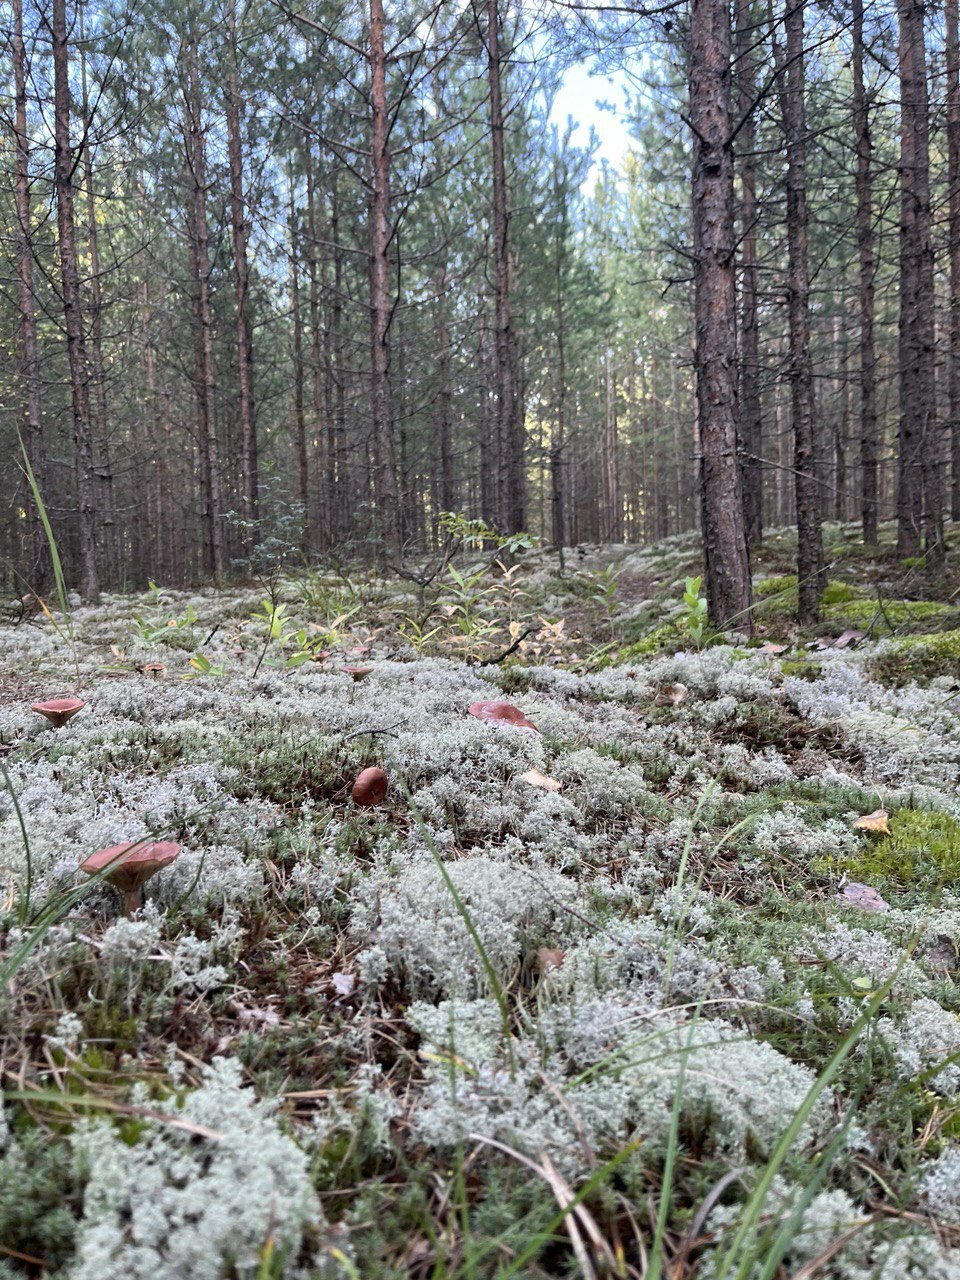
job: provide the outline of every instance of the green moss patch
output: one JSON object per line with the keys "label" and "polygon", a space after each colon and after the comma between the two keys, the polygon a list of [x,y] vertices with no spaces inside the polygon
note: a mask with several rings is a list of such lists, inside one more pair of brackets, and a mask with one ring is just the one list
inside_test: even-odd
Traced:
{"label": "green moss patch", "polygon": [[871,675],[885,683],[897,685],[943,677],[960,680],[960,628],[898,639],[875,656],[871,663]]}
{"label": "green moss patch", "polygon": [[888,881],[904,886],[937,886],[960,879],[960,824],[947,813],[902,810],[890,818],[890,835],[874,840],[867,836],[859,856],[845,865],[851,879],[871,884]]}
{"label": "green moss patch", "polygon": [[823,619],[854,627],[871,627],[873,636],[889,635],[902,628],[930,628],[934,626],[944,626],[956,617],[956,609],[946,604],[930,601],[878,600],[874,598],[860,598],[838,603],[829,604],[824,600]]}

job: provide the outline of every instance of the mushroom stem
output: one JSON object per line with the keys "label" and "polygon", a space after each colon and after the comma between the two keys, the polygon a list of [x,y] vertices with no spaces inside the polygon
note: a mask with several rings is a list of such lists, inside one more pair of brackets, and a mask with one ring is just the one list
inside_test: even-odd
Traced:
{"label": "mushroom stem", "polygon": [[132,920],[135,914],[139,911],[142,906],[143,895],[142,894],[142,886],[137,886],[123,890],[124,912],[127,918]]}

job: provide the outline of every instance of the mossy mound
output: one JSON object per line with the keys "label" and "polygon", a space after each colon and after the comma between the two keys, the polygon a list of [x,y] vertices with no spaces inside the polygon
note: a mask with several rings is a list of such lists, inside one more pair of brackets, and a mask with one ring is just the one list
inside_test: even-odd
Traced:
{"label": "mossy mound", "polygon": [[925,681],[939,677],[960,681],[960,627],[933,633],[900,638],[883,647],[874,657],[870,666],[871,675],[884,683],[896,685]]}
{"label": "mossy mound", "polygon": [[673,621],[661,625],[649,631],[639,639],[620,649],[617,660],[620,663],[629,662],[636,659],[683,647],[689,643],[689,637],[685,635],[679,621]]}
{"label": "mossy mound", "polygon": [[904,600],[884,601],[861,597],[833,603],[823,600],[823,616],[825,620],[852,627],[870,628],[873,636],[880,637],[906,627],[924,629],[949,625],[957,616],[956,609],[947,604],[931,601],[908,601]]}
{"label": "mossy mound", "polygon": [[957,881],[960,877],[960,824],[947,813],[902,810],[892,816],[889,822],[890,834],[864,845],[861,852],[846,868],[851,879],[870,884],[886,881],[909,887],[926,886],[933,887]]}
{"label": "mossy mound", "polygon": [[[754,585],[754,615],[766,619],[791,616],[796,613],[798,605],[797,579],[795,574],[768,577],[758,580]],[[856,604],[875,612],[875,607],[864,590],[844,581],[830,580],[822,592],[820,602],[821,608],[827,616],[834,616],[835,611],[840,610],[843,617],[848,607]]]}

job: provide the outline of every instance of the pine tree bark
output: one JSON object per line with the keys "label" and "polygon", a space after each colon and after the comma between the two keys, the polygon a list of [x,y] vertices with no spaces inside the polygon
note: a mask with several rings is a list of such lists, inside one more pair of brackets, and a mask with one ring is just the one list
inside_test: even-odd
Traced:
{"label": "pine tree bark", "polygon": [[501,20],[498,0],[487,0],[486,32],[492,179],[491,225],[495,306],[495,355],[496,365],[499,517],[504,532],[520,532],[524,523],[523,427],[515,375],[517,366],[516,339],[512,324],[508,189],[506,171],[502,76]]}
{"label": "pine tree bark", "polygon": [[922,530],[929,567],[941,563],[943,555],[943,508],[941,436],[937,420],[935,379],[934,261],[932,248],[929,167],[929,108],[922,0],[897,0],[901,109],[900,311],[899,326],[900,422],[898,490],[897,494],[898,554],[911,557],[920,553]]}
{"label": "pine tree bark", "polygon": [[371,124],[370,273],[371,366],[374,463],[374,485],[380,532],[386,551],[394,555],[399,554],[401,545],[400,510],[393,431],[390,378],[390,331],[392,316],[390,277],[391,210],[389,137],[390,123],[386,75],[387,67],[382,0],[370,0],[369,47]]}
{"label": "pine tree bark", "polygon": [[724,0],[692,0],[690,31],[689,99],[694,138],[692,196],[695,303],[695,366],[700,447],[700,487],[707,590],[711,619],[718,628],[732,623],[748,629],[751,586],[737,440],[736,327],[733,159],[731,148],[731,43],[730,12]]}
{"label": "pine tree bark", "polygon": [[70,100],[66,11],[66,0],[52,0],[52,38],[54,81],[54,174],[57,192],[57,216],[62,300],[71,386],[76,472],[81,594],[91,604],[99,601],[99,580],[96,553],[96,498],[94,480],[91,416],[88,391],[90,375],[87,358],[82,314],[76,244],[73,195],[74,158],[70,143]]}
{"label": "pine tree bark", "polygon": [[344,364],[344,338],[342,318],[343,280],[343,256],[339,245],[340,199],[337,173],[334,172],[331,185],[330,216],[330,229],[333,259],[333,275],[329,330],[333,381],[332,431],[333,467],[328,466],[328,481],[333,478],[328,493],[329,519],[332,539],[336,544],[350,527],[350,478],[346,417],[346,382]]}
{"label": "pine tree bark", "polygon": [[447,312],[447,299],[448,283],[445,269],[442,265],[438,270],[435,281],[439,387],[438,396],[438,424],[440,475],[440,502],[442,511],[453,511],[455,507],[454,461],[453,454],[453,395],[451,338]]}
{"label": "pine tree bark", "polygon": [[607,334],[602,368],[604,413],[600,457],[601,483],[601,520],[600,539],[606,543],[619,543],[622,537],[622,525],[620,507],[619,481],[618,431],[615,381],[613,362],[612,338]]}
{"label": "pine tree bark", "polygon": [[293,185],[291,180],[290,203],[288,218],[290,246],[292,330],[293,352],[295,437],[298,484],[298,499],[303,511],[303,534],[300,548],[305,554],[309,551],[311,540],[309,476],[304,385],[304,374],[300,274],[300,247],[296,229],[296,216],[294,205]]}
{"label": "pine tree bark", "polygon": [[196,45],[191,40],[185,47],[187,78],[185,134],[189,208],[188,228],[190,267],[194,289],[195,347],[195,376],[197,403],[198,441],[202,456],[201,485],[204,498],[204,523],[205,545],[209,550],[209,567],[219,579],[225,571],[225,555],[220,456],[216,416],[216,384],[213,345],[213,324],[210,294],[211,270],[206,205],[206,144],[201,116],[202,98]]}
{"label": "pine tree bark", "polygon": [[309,281],[310,355],[313,420],[313,436],[319,512],[319,544],[325,547],[333,544],[332,515],[323,480],[325,432],[324,411],[323,327],[321,310],[320,267],[318,259],[318,235],[316,211],[316,196],[312,149],[308,140],[304,158],[306,181],[307,226],[307,257]]}
{"label": "pine tree bark", "polygon": [[86,136],[82,149],[87,228],[87,250],[89,258],[89,340],[90,352],[89,369],[93,398],[91,430],[93,441],[94,469],[99,484],[98,507],[102,530],[101,559],[108,582],[114,578],[119,568],[119,550],[114,509],[114,482],[107,414],[106,384],[103,354],[103,298],[92,152],[89,137],[93,122],[90,118],[87,79],[86,58],[83,48],[83,10],[81,5],[78,15],[80,40],[81,108]]}
{"label": "pine tree bark", "polygon": [[806,128],[804,74],[804,0],[788,1],[784,21],[786,42],[785,61],[781,68],[782,82],[781,95],[784,137],[787,157],[786,197],[787,209],[789,328],[790,343],[789,362],[793,424],[797,536],[798,620],[804,625],[818,620],[823,572],[821,496],[816,469],[809,317],[809,283],[807,257]]}
{"label": "pine tree bark", "polygon": [[248,232],[243,181],[243,150],[241,126],[241,104],[238,85],[238,63],[236,17],[236,0],[230,0],[228,12],[228,68],[226,102],[226,117],[230,188],[231,221],[234,261],[236,326],[241,454],[242,500],[244,519],[252,527],[259,521],[259,466],[254,397],[252,336],[249,291]]}
{"label": "pine tree bark", "polygon": [[762,416],[759,386],[758,255],[757,223],[758,207],[756,192],[756,128],[754,99],[757,93],[758,59],[754,47],[757,37],[752,0],[740,0],[736,10],[736,38],[739,92],[738,111],[742,121],[738,144],[741,195],[740,216],[741,309],[740,315],[739,406],[740,438],[742,458],[744,515],[748,545],[755,549],[762,540],[763,509],[762,496]]}
{"label": "pine tree bark", "polygon": [[[38,357],[36,311],[33,280],[33,253],[30,205],[30,146],[27,128],[27,70],[23,28],[23,0],[13,0],[12,50],[15,96],[14,138],[16,155],[15,197],[16,215],[14,231],[17,266],[21,337],[19,368],[23,390],[23,444],[38,488],[42,496],[46,494],[46,462],[43,432],[41,390]],[[24,509],[29,512],[30,585],[37,594],[44,594],[50,582],[51,570],[50,554],[40,514],[29,485],[24,485]]]}
{"label": "pine tree bark", "polygon": [[875,305],[875,265],[872,201],[872,145],[868,104],[863,72],[863,0],[852,0],[852,40],[853,110],[857,160],[856,175],[859,317],[860,335],[859,339],[861,514],[864,543],[874,546],[877,542],[878,500],[878,423],[876,385],[876,359],[874,335]]}
{"label": "pine tree bark", "polygon": [[567,203],[555,168],[555,196],[559,215],[556,225],[554,249],[554,322],[556,349],[555,388],[555,400],[549,450],[551,486],[551,537],[557,552],[561,572],[565,569],[566,499],[564,476],[567,441],[566,429],[567,403],[565,312],[564,306],[563,269],[567,246],[568,226]]}
{"label": "pine tree bark", "polygon": [[948,229],[950,290],[948,387],[949,391],[949,419],[948,432],[951,460],[951,517],[954,522],[960,521],[960,34],[958,30],[958,0],[944,0],[944,12],[946,43],[946,71],[949,215]]}

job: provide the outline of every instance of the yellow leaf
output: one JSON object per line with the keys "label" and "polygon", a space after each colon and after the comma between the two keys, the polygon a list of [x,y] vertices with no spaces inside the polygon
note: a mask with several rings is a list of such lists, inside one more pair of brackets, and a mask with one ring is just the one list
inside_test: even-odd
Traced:
{"label": "yellow leaf", "polygon": [[520,775],[521,779],[529,784],[546,790],[555,792],[560,790],[562,786],[561,782],[546,775],[535,769],[531,769]]}
{"label": "yellow leaf", "polygon": [[870,814],[859,817],[854,823],[854,827],[886,834],[890,834],[888,823],[889,814],[886,810],[881,808]]}

